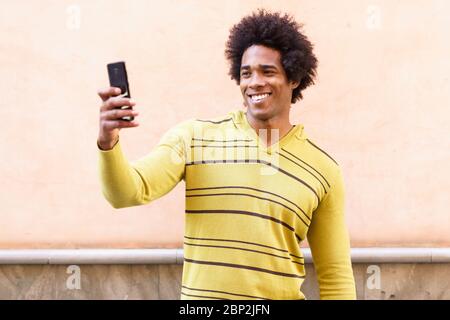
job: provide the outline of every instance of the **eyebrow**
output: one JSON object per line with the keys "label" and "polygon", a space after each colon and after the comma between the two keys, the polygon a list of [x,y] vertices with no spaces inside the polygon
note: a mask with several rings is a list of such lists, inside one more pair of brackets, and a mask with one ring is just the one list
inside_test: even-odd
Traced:
{"label": "eyebrow", "polygon": [[[259,67],[263,69],[273,69],[277,70],[277,67],[274,65],[268,65],[260,64]],[[241,70],[242,70],[246,69],[244,70],[250,69],[250,66],[248,65],[243,65],[242,67],[241,65]]]}

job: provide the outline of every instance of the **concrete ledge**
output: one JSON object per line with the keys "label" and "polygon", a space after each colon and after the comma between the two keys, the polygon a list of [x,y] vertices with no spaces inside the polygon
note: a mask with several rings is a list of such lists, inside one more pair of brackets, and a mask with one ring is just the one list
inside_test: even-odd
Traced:
{"label": "concrete ledge", "polygon": [[[183,249],[2,249],[0,252],[0,264],[108,264],[183,264]],[[450,248],[352,248],[351,253],[353,263],[450,263]],[[306,263],[312,263],[311,252],[309,248],[302,249]]]}
{"label": "concrete ledge", "polygon": [[8,249],[4,250],[0,250],[0,264],[173,264],[182,263],[183,258],[182,249],[18,249]]}

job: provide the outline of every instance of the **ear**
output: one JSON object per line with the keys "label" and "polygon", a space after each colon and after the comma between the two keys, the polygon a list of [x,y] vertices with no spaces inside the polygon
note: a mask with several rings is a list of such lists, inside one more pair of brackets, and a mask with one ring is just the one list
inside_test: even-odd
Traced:
{"label": "ear", "polygon": [[292,91],[293,90],[295,89],[299,86],[300,82],[296,81],[291,81],[290,83]]}

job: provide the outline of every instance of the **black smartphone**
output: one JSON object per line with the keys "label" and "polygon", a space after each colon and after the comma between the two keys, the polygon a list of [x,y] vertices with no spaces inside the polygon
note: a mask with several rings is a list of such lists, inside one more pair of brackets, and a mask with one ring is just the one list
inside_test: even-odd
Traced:
{"label": "black smartphone", "polygon": [[[131,98],[128,80],[125,62],[121,61],[107,64],[108,75],[109,75],[110,86],[117,87],[121,89],[121,94],[127,98]],[[121,117],[122,120],[129,121],[133,121],[135,117],[131,116]],[[123,106],[122,107],[118,107],[115,109],[133,109],[129,106]]]}

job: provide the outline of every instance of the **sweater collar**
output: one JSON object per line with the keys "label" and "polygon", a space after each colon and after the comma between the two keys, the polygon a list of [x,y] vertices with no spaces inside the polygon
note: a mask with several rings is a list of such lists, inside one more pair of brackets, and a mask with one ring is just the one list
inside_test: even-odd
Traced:
{"label": "sweater collar", "polygon": [[[247,119],[246,114],[243,110],[235,110],[229,113],[229,114],[232,118],[236,128],[238,128],[246,130],[254,130],[249,123]],[[308,139],[305,133],[303,124],[295,124],[295,127],[290,130],[282,139],[291,135],[295,136],[298,140],[304,140]]]}

